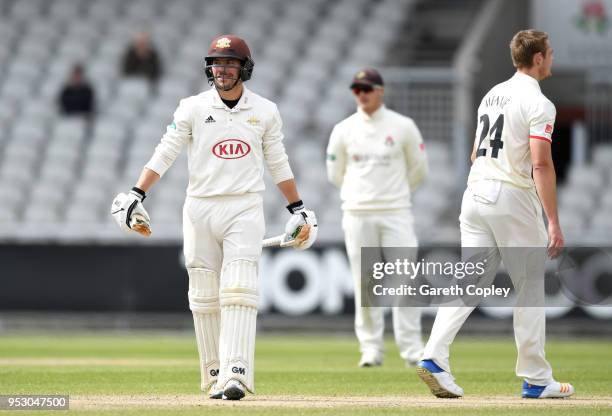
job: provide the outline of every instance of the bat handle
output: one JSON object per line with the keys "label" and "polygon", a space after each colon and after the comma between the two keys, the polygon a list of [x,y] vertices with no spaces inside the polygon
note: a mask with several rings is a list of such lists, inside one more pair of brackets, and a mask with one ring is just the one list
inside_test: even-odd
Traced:
{"label": "bat handle", "polygon": [[288,241],[284,241],[285,237],[285,233],[277,236],[268,238],[263,240],[262,243],[262,248],[271,247],[281,247],[281,248],[294,246],[296,244],[296,240],[294,239]]}
{"label": "bat handle", "polygon": [[278,235],[280,236],[271,237],[263,240],[262,242],[262,246],[263,248],[270,247],[276,247],[281,246],[281,245],[284,235]]}

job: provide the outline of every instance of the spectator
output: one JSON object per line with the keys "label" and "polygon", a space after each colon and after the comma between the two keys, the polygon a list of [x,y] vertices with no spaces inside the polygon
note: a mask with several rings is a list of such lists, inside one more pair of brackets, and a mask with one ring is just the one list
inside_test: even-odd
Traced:
{"label": "spectator", "polygon": [[155,84],[162,72],[162,66],[157,52],[151,42],[148,32],[141,32],[135,36],[134,40],[124,55],[122,66],[122,71],[125,76],[141,76],[145,77]]}
{"label": "spectator", "polygon": [[95,94],[93,88],[85,78],[84,73],[84,67],[80,64],[76,64],[72,69],[70,76],[67,82],[62,88],[59,99],[59,103],[62,114],[70,116],[77,115],[90,117],[94,114],[95,100]]}

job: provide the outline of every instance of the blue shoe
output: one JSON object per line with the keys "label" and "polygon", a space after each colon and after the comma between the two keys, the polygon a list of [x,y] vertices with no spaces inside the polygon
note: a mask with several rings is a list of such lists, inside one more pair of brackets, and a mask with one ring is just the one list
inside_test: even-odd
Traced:
{"label": "blue shoe", "polygon": [[545,386],[541,386],[530,384],[525,381],[524,380],[522,388],[522,398],[531,398],[535,399],[550,398],[562,398],[571,396],[575,391],[574,387],[568,383],[560,383],[555,381]]}
{"label": "blue shoe", "polygon": [[452,375],[441,368],[432,360],[422,360],[417,365],[416,371],[418,375],[429,388],[432,393],[437,397],[442,398],[458,398],[463,396],[464,392],[462,388],[455,383]]}

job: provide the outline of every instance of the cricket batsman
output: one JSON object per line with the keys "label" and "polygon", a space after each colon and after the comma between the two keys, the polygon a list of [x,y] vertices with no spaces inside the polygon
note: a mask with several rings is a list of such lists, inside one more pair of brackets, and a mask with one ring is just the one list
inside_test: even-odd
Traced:
{"label": "cricket batsman", "polygon": [[[361,248],[365,246],[374,247],[417,247],[418,243],[414,230],[410,198],[411,194],[422,182],[427,175],[428,167],[422,136],[413,120],[386,108],[384,104],[384,82],[378,71],[370,68],[359,71],[354,77],[350,86],[357,104],[357,112],[337,124],[332,131],[327,150],[327,171],[329,180],[341,190],[345,242],[355,286],[355,331],[360,345],[361,357],[358,365],[363,368],[382,365],[384,354],[384,308],[362,306],[361,295]],[[421,310],[416,307],[392,307],[394,334],[401,356],[408,366],[415,366],[424,350],[421,335]]]}
{"label": "cricket batsman", "polygon": [[296,249],[306,249],[314,243],[317,233],[315,213],[306,209],[300,198],[282,141],[282,123],[276,104],[246,89],[244,83],[252,77],[254,63],[245,40],[233,35],[221,35],[212,40],[205,61],[205,74],[213,88],[181,100],[173,118],[149,162],[145,166],[134,188],[128,194],[120,193],[113,202],[111,212],[121,228],[147,235],[151,234],[150,219],[142,203],[148,191],[171,166],[185,145],[188,153],[189,179],[183,213],[184,255],[189,278],[189,303],[193,316],[201,369],[201,390],[209,392],[209,397],[215,399],[240,400],[246,391],[254,393],[254,358],[258,296],[258,267],[265,227],[262,201],[264,161],[277,186],[289,203],[287,207],[291,215],[285,229],[287,238],[297,239]]}
{"label": "cricket batsman", "polygon": [[[517,305],[514,309],[514,332],[518,355],[515,374],[523,379],[522,398],[557,398],[568,397],[574,393],[574,387],[568,383],[559,383],[553,378],[551,366],[545,357],[544,267],[547,254],[554,259],[565,244],[558,218],[556,200],[556,177],[551,152],[552,135],[556,114],[555,106],[541,92],[539,82],[551,76],[553,52],[546,33],[534,30],[524,30],[515,34],[510,43],[511,57],[517,71],[510,79],[495,86],[485,95],[478,109],[478,125],[471,159],[473,163],[469,175],[460,215],[461,244],[463,248],[478,247],[487,248],[490,271],[495,274],[502,259],[519,298],[533,293],[542,305]],[[464,392],[455,382],[451,374],[449,359],[449,346],[474,307],[440,307],[421,361],[416,372],[437,397],[453,398],[463,396]],[[516,250],[520,248],[534,248],[531,256],[519,257]],[[542,206],[548,221],[548,233],[542,217]]]}

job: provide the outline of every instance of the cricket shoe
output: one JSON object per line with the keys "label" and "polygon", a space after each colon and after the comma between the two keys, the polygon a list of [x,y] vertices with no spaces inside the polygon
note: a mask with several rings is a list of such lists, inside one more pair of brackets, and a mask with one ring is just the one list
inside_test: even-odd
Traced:
{"label": "cricket shoe", "polygon": [[208,394],[210,399],[222,399],[223,395],[223,390],[218,388],[216,383],[214,383],[210,388]]}
{"label": "cricket shoe", "polygon": [[231,379],[229,380],[224,389],[222,399],[225,400],[238,400],[242,399],[245,395],[245,390],[243,386],[239,381]]}
{"label": "cricket shoe", "polygon": [[462,388],[456,384],[452,375],[441,368],[431,360],[422,360],[417,365],[416,371],[418,375],[429,388],[432,393],[437,397],[442,398],[458,398],[463,396],[464,392]]}
{"label": "cricket shoe", "polygon": [[360,360],[358,364],[358,366],[362,368],[380,366],[382,365],[382,358],[379,354],[370,352],[366,352],[364,353],[363,353]]}
{"label": "cricket shoe", "polygon": [[564,398],[573,395],[575,391],[574,387],[568,383],[560,383],[555,381],[545,386],[541,386],[530,384],[525,381],[524,380],[522,388],[522,398],[531,398],[535,399],[552,398]]}

